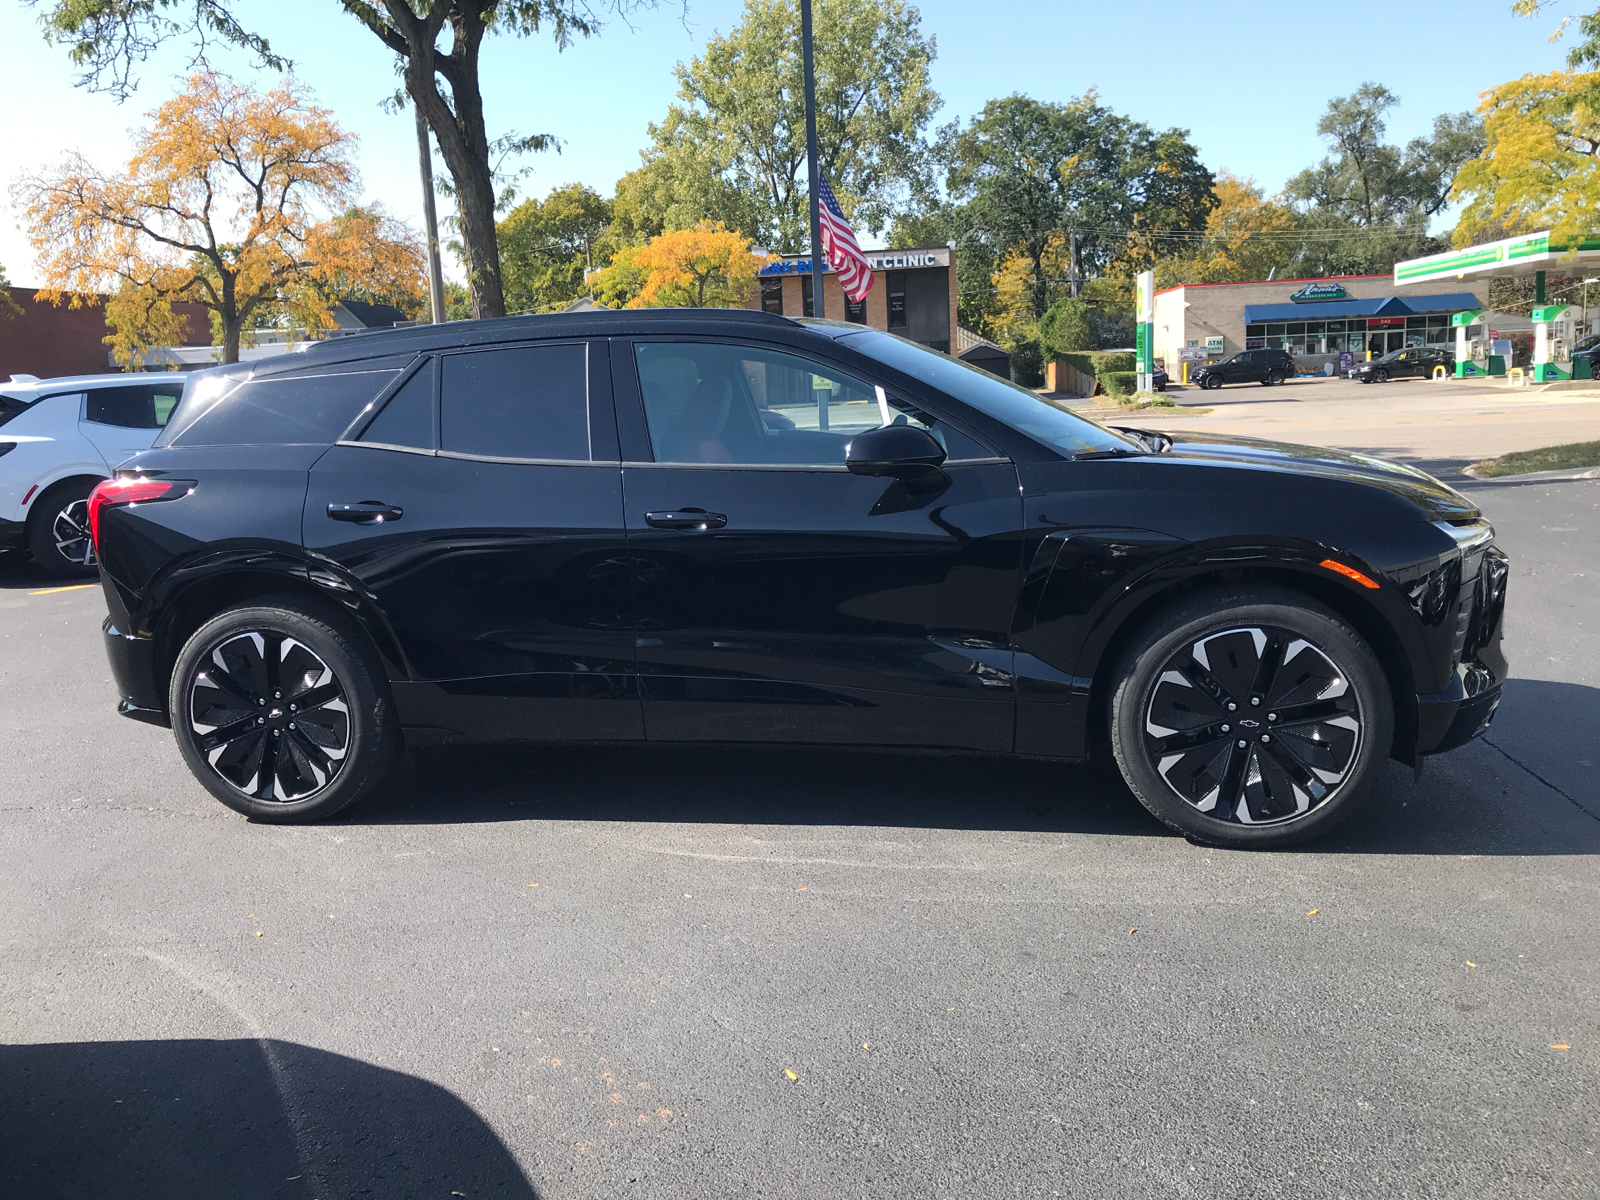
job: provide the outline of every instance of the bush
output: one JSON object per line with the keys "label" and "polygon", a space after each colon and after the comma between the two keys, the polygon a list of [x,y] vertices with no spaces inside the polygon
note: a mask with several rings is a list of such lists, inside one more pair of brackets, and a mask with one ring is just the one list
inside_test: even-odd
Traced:
{"label": "bush", "polygon": [[1062,360],[1067,362],[1082,373],[1099,378],[1104,371],[1134,371],[1136,367],[1135,355],[1129,353],[1117,353],[1101,351],[1087,351],[1089,352],[1064,354],[1057,356]]}
{"label": "bush", "polygon": [[1042,385],[1044,381],[1043,360],[1039,343],[1035,341],[1024,341],[1016,344],[1010,351],[1011,373],[1012,380],[1020,386],[1032,388]]}
{"label": "bush", "polygon": [[1133,395],[1137,382],[1137,372],[1129,370],[1108,370],[1098,374],[1097,379],[1102,389],[1108,396],[1123,397]]}
{"label": "bush", "polygon": [[1053,303],[1039,321],[1040,344],[1044,358],[1048,360],[1068,354],[1090,350],[1093,345],[1088,307],[1081,301],[1071,298],[1063,298]]}

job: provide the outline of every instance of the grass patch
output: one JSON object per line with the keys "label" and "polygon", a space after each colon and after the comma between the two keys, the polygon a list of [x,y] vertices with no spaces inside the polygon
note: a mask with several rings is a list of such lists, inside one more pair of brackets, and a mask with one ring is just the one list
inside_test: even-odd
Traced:
{"label": "grass patch", "polygon": [[1493,477],[1516,474],[1600,466],[1600,440],[1562,445],[1512,453],[1473,464],[1470,470],[1479,477]]}

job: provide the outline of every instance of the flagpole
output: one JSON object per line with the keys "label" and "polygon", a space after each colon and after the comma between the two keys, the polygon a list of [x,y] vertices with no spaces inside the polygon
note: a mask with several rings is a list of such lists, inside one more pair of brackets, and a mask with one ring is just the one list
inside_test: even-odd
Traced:
{"label": "flagpole", "polygon": [[811,0],[801,0],[805,113],[807,146],[806,154],[809,184],[809,218],[811,273],[814,317],[821,318],[825,316],[823,277],[824,256],[820,236],[819,195],[819,173],[816,128],[812,35]]}

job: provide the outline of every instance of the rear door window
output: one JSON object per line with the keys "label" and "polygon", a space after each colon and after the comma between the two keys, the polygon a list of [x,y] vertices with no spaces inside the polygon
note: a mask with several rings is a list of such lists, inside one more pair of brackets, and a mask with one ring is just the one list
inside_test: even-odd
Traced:
{"label": "rear door window", "polygon": [[157,429],[166,425],[181,395],[182,384],[96,387],[86,393],[84,419],[93,423],[124,428]]}
{"label": "rear door window", "polygon": [[440,397],[440,450],[444,453],[503,460],[590,461],[587,343],[512,347],[452,354],[443,358]]}

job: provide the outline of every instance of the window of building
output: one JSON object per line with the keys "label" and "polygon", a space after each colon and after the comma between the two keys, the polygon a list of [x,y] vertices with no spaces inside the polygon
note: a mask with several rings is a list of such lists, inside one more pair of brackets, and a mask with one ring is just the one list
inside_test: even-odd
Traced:
{"label": "window of building", "polygon": [[865,297],[859,302],[850,300],[847,295],[845,318],[848,322],[867,325],[866,306]]}
{"label": "window of building", "polygon": [[590,459],[585,344],[531,346],[447,355],[444,360],[441,393],[441,448],[445,451],[492,458],[581,461]]}
{"label": "window of building", "polygon": [[888,316],[887,325],[889,330],[904,329],[908,327],[908,313],[906,301],[907,283],[907,273],[903,271],[887,272],[886,283]]}
{"label": "window of building", "polygon": [[812,318],[815,314],[814,309],[813,276],[807,275],[801,277],[803,308],[803,316]]}
{"label": "window of building", "polygon": [[783,315],[783,282],[781,277],[761,279],[761,302],[763,311],[778,315]]}

